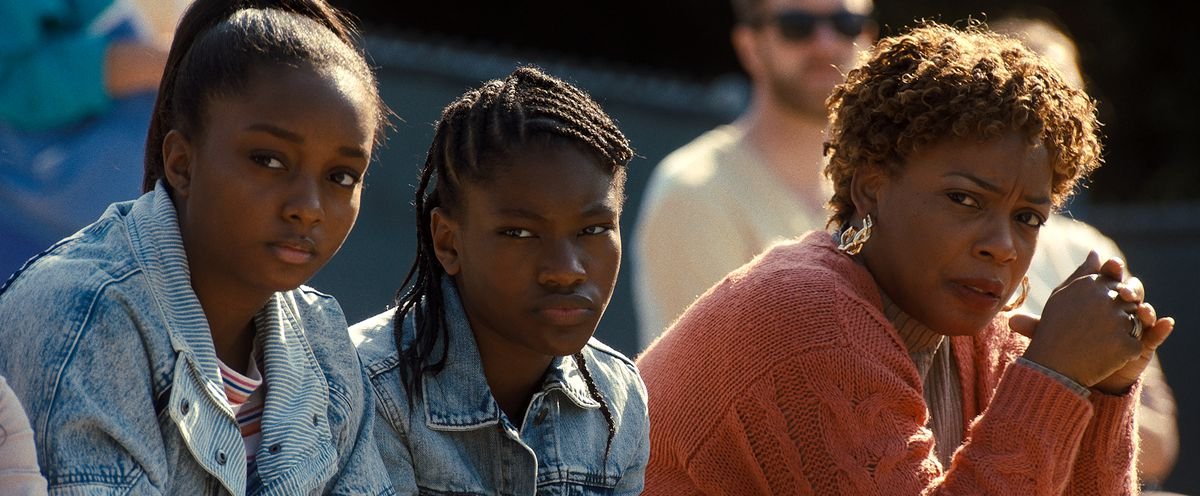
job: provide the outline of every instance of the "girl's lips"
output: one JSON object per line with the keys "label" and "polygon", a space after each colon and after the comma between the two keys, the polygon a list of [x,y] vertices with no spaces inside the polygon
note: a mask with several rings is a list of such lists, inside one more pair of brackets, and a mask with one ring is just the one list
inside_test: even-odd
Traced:
{"label": "girl's lips", "polygon": [[555,326],[568,327],[578,326],[587,322],[591,319],[593,312],[591,309],[583,308],[543,308],[538,311],[539,315],[544,319]]}
{"label": "girl's lips", "polygon": [[309,263],[315,258],[315,254],[313,250],[291,243],[278,243],[271,246],[272,251],[279,260],[285,263],[295,265],[303,265]]}
{"label": "girl's lips", "polygon": [[555,295],[546,297],[536,309],[536,313],[552,325],[568,327],[575,326],[589,322],[595,313],[595,306],[590,298],[577,294],[570,295]]}

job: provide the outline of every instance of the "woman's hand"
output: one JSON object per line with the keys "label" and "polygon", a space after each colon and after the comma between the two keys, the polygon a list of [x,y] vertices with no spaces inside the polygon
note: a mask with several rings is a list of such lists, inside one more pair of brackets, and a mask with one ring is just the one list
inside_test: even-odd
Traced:
{"label": "woman's hand", "polygon": [[[1025,353],[1026,358],[1058,372],[1087,387],[1093,387],[1107,394],[1122,394],[1135,382],[1148,363],[1155,350],[1173,330],[1174,322],[1171,318],[1158,319],[1152,306],[1143,302],[1144,289],[1138,278],[1128,278],[1123,263],[1117,259],[1111,259],[1102,265],[1093,251],[1085,261],[1051,296],[1039,321],[1035,316],[1015,315],[1010,321],[1012,329],[1033,339]],[[1137,318],[1143,329],[1140,339],[1132,337],[1133,318]]]}
{"label": "woman's hand", "polygon": [[1174,321],[1172,317],[1158,318],[1152,306],[1147,303],[1140,303],[1137,312],[1137,317],[1142,324],[1144,330],[1141,340],[1141,349],[1140,354],[1124,366],[1093,386],[1097,389],[1108,394],[1123,394],[1137,380],[1148,365],[1157,349],[1174,329]]}

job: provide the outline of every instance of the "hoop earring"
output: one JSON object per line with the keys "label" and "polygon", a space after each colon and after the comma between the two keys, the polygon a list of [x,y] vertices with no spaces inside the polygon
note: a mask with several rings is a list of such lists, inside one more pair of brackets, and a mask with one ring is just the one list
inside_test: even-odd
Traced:
{"label": "hoop earring", "polygon": [[1022,278],[1021,287],[1021,292],[1015,301],[1009,303],[1002,307],[1002,311],[1011,311],[1021,306],[1025,301],[1029,293],[1030,287],[1028,276]]}
{"label": "hoop earring", "polygon": [[837,249],[842,252],[852,256],[858,254],[866,243],[871,237],[873,229],[873,224],[869,214],[863,219],[863,225],[861,229],[857,229],[851,225],[847,226],[840,236],[840,242]]}

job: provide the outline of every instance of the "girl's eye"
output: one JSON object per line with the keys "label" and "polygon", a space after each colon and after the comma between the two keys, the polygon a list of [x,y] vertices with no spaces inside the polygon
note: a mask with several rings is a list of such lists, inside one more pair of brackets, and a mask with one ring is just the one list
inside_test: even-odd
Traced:
{"label": "girl's eye", "polygon": [[286,167],[281,160],[271,155],[261,154],[251,155],[251,159],[258,164],[271,169],[283,169]]}
{"label": "girl's eye", "polygon": [[979,203],[972,197],[966,193],[958,192],[947,193],[947,197],[956,203],[966,206],[973,207],[978,207]]}
{"label": "girl's eye", "polygon": [[1030,212],[1021,212],[1016,217],[1017,221],[1034,228],[1041,228],[1046,222],[1042,216],[1036,213]]}
{"label": "girl's eye", "polygon": [[351,173],[345,172],[336,172],[330,175],[330,179],[339,185],[347,187],[351,187],[359,183],[359,177]]}
{"label": "girl's eye", "polygon": [[502,230],[503,235],[515,238],[530,238],[534,237],[533,233],[529,230],[517,228]]}
{"label": "girl's eye", "polygon": [[583,229],[582,233],[586,235],[600,235],[612,230],[612,226],[600,225],[594,225]]}

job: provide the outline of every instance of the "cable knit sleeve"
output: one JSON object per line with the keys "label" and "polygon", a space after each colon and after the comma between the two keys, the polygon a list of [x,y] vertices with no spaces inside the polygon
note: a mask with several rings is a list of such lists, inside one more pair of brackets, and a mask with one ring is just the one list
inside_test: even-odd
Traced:
{"label": "cable knit sleeve", "polygon": [[[851,358],[843,349],[812,352],[779,367],[776,372],[748,385],[738,401],[725,411],[693,455],[684,464],[689,487],[701,494],[1003,494],[1058,495],[1070,484],[1071,494],[1123,494],[1133,487],[1121,477],[1120,463],[1112,463],[1113,457],[1129,456],[1129,443],[1100,440],[1119,426],[1133,427],[1119,418],[1088,423],[1094,407],[1060,383],[1025,366],[1010,367],[989,409],[973,423],[966,441],[945,473],[935,457],[933,436],[924,424],[927,419],[919,391],[875,361]],[[1101,408],[1121,418],[1119,404]],[[1080,450],[1084,437],[1093,439],[1093,446]],[[829,374],[830,370],[855,371],[843,374]],[[1114,465],[1118,467],[1110,474],[1102,473]],[[1120,402],[1110,397],[1099,401]]]}
{"label": "cable knit sleeve", "polygon": [[1114,396],[1094,391],[1090,396],[1094,416],[1085,431],[1070,483],[1065,495],[1138,494],[1138,482],[1136,478],[1137,427],[1134,419],[1141,390],[1141,380],[1124,395]]}
{"label": "cable knit sleeve", "polygon": [[[1028,458],[1038,474],[1055,473],[1042,483],[1064,488],[1062,494],[1095,495],[1136,494],[1136,431],[1134,416],[1141,387],[1140,382],[1123,395],[1115,396],[1093,391],[1086,397],[1078,396],[1069,385],[1064,388],[1079,400],[1058,399],[1060,390],[1052,385],[1065,385],[1020,358],[1028,344],[1028,339],[1010,331],[1006,320],[1002,314],[985,333],[974,338],[975,348],[972,354],[965,345],[959,358],[971,360],[963,380],[974,382],[980,394],[977,406],[984,414],[975,419],[962,450],[982,448],[982,452],[993,452],[1011,445],[1026,435],[1042,441],[1028,445]],[[1070,451],[1063,451],[1056,443],[1065,440],[1075,440]],[[1055,463],[1058,459],[1073,460],[1066,468],[1060,467]],[[960,461],[956,457],[950,471],[958,470]],[[1041,458],[1050,458],[1050,462],[1036,461]]]}
{"label": "cable knit sleeve", "polygon": [[1005,370],[989,406],[971,425],[966,440],[955,454],[950,466],[934,494],[964,494],[968,493],[1054,495],[1061,494],[1068,483],[1084,432],[1092,415],[1092,408],[1087,399],[1081,397],[1060,382],[1022,363],[1015,363]]}
{"label": "cable knit sleeve", "polygon": [[742,492],[746,494],[809,494],[814,490],[806,480],[802,465],[800,449],[788,435],[788,418],[778,404],[772,400],[774,387],[769,381],[763,381],[750,387],[741,401],[733,405],[718,421],[710,435],[687,464],[686,472],[698,491],[704,494]]}

